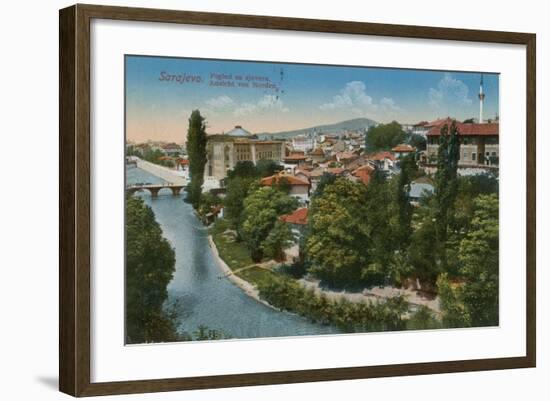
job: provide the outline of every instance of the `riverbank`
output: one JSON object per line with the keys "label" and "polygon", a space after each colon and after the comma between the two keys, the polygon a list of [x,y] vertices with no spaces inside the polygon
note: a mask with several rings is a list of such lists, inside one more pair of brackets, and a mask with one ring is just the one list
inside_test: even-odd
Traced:
{"label": "riverbank", "polygon": [[305,288],[313,290],[316,294],[325,296],[331,300],[337,301],[341,299],[354,303],[367,302],[371,300],[385,300],[399,296],[404,297],[408,303],[414,307],[426,307],[438,316],[441,314],[439,298],[431,299],[423,297],[415,290],[391,287],[376,287],[369,289],[365,288],[362,292],[351,292],[330,290],[324,289],[320,287],[320,280],[302,278],[298,280]]}
{"label": "riverbank", "polygon": [[261,298],[257,289],[255,285],[247,281],[236,275],[220,256],[216,245],[212,237],[212,235],[208,235],[209,245],[212,251],[217,263],[216,263],[222,275],[222,276],[218,278],[228,278],[232,283],[238,287],[248,296],[260,303],[268,307],[277,311],[281,311],[280,309],[270,304]]}
{"label": "riverbank", "polygon": [[185,178],[178,174],[178,172],[167,167],[152,163],[134,156],[131,160],[136,162],[137,167],[163,180],[175,185],[180,185],[184,186],[187,185],[187,181]]}

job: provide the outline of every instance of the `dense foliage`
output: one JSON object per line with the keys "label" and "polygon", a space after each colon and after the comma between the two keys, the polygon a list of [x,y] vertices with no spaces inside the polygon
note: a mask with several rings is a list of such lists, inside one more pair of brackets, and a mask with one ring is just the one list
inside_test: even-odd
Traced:
{"label": "dense foliage", "polygon": [[189,121],[189,125],[187,135],[187,149],[189,162],[190,182],[187,188],[188,200],[196,210],[199,206],[204,179],[204,171],[207,160],[206,151],[207,138],[206,133],[205,119],[201,115],[198,109],[192,112]]}
{"label": "dense foliage", "polygon": [[486,326],[498,324],[498,290],[499,284],[498,255],[499,249],[498,198],[495,194],[478,196],[474,201],[475,210],[470,230],[460,243],[458,254],[460,265],[459,271],[462,280],[453,286],[447,274],[442,275],[438,281],[445,320],[449,326]]}
{"label": "dense foliage", "polygon": [[167,286],[173,277],[175,261],[175,254],[167,240],[163,238],[161,228],[155,220],[152,210],[140,198],[129,196],[126,201],[126,343],[139,343],[173,341],[178,339],[173,315],[162,308],[167,298]]}
{"label": "dense foliage", "polygon": [[412,146],[418,151],[422,151],[426,150],[427,146],[427,141],[425,137],[421,135],[415,134],[410,134],[410,135],[407,142]]}
{"label": "dense foliage", "polygon": [[283,245],[293,238],[290,235],[290,230],[285,230],[279,223],[276,234],[272,235],[268,241],[269,234],[275,229],[279,216],[289,213],[296,209],[298,205],[298,201],[294,198],[272,187],[260,187],[255,190],[246,197],[243,203],[242,222],[239,228],[240,235],[246,244],[254,261],[260,261],[263,257],[266,250],[272,255],[279,255],[282,250],[277,248]]}
{"label": "dense foliage", "polygon": [[309,216],[311,222],[306,245],[306,254],[312,265],[311,272],[329,284],[336,286],[343,286],[359,283],[362,275],[362,270],[368,262],[369,255],[368,251],[370,239],[368,225],[368,218],[364,206],[366,195],[366,189],[364,185],[340,178],[325,187],[321,196],[313,199],[312,206]]}
{"label": "dense foliage", "polygon": [[258,285],[260,296],[272,305],[278,308],[296,313],[307,317],[314,322],[333,325],[345,332],[393,331],[406,329],[407,320],[403,317],[408,308],[408,304],[403,297],[390,298],[385,301],[356,303],[348,301],[342,298],[338,300],[331,300],[323,294],[319,295],[294,280],[281,276],[273,276]]}
{"label": "dense foliage", "polygon": [[367,151],[373,151],[390,149],[399,144],[405,142],[407,135],[403,130],[401,126],[398,122],[394,121],[387,124],[380,124],[376,126],[371,126],[366,134],[365,143]]}
{"label": "dense foliage", "polygon": [[259,179],[272,175],[281,169],[281,166],[275,162],[270,160],[259,160],[256,166],[250,161],[239,161],[232,170],[228,171],[228,175],[225,180],[226,196],[224,200],[225,214],[226,218],[234,229],[238,229],[242,222],[243,205],[245,198],[257,188]]}

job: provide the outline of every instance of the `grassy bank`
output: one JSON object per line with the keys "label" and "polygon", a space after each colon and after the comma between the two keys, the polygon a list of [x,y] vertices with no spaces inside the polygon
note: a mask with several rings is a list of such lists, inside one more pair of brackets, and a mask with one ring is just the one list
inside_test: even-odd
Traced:
{"label": "grassy bank", "polygon": [[253,266],[254,262],[251,258],[248,250],[243,242],[236,241],[233,235],[227,232],[230,232],[228,222],[223,219],[218,219],[209,230],[211,236],[217,248],[219,255],[229,267],[239,277],[257,286],[271,277],[276,274],[258,266]]}

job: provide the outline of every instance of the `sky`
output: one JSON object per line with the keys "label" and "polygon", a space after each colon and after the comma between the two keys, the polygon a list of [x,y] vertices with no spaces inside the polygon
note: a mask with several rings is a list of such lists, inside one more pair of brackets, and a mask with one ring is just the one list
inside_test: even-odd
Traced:
{"label": "sky", "polygon": [[[364,117],[383,123],[394,121],[407,124],[450,116],[462,120],[479,116],[479,89],[481,73],[462,72],[322,65],[137,56],[126,56],[126,121],[127,139],[135,142],[158,141],[184,142],[190,113],[197,108],[205,116],[208,134],[223,133],[238,125],[254,133],[286,131]],[[499,74],[484,73],[484,119],[496,117],[499,109]]]}

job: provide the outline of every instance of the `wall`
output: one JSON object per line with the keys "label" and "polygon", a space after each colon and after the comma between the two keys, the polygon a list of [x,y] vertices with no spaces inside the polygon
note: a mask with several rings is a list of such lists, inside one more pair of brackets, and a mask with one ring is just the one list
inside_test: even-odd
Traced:
{"label": "wall", "polygon": [[[0,80],[2,151],[0,159],[4,187],[0,199],[0,230],[2,237],[0,292],[1,301],[0,362],[3,378],[0,393],[5,400],[54,400],[67,398],[57,392],[57,151],[57,51],[57,9],[69,5],[70,1],[50,0],[46,1],[12,1],[3,3],[1,24],[2,52]],[[538,369],[321,383],[150,395],[101,399],[162,400],[261,400],[302,399],[331,400],[340,398],[388,400],[401,398],[431,400],[486,400],[547,399],[548,390],[543,380],[550,375],[550,352],[544,337],[548,335],[550,298],[541,285],[550,279],[544,269],[550,261],[548,248],[542,246],[549,234],[549,208],[540,206],[538,211],[539,321],[539,365]],[[370,4],[359,1],[319,2],[234,0],[230,2],[205,0],[119,1],[114,4],[122,5],[319,18],[533,32],[538,33],[538,110],[549,110],[549,53],[550,31],[543,2],[531,0],[510,3],[463,0],[453,5],[445,5],[440,1],[381,1]],[[538,205],[549,203],[549,160],[541,157],[538,164]],[[548,121],[538,112],[539,149],[549,149]]]}

